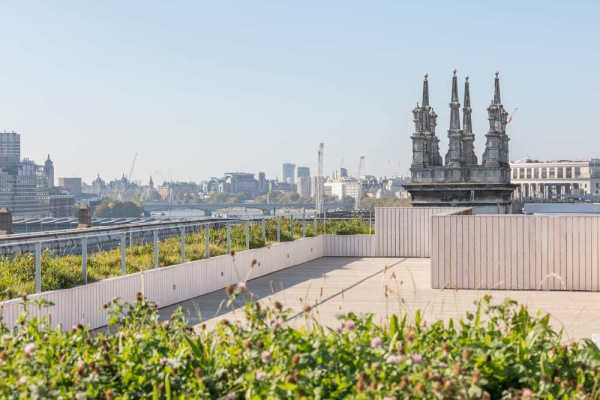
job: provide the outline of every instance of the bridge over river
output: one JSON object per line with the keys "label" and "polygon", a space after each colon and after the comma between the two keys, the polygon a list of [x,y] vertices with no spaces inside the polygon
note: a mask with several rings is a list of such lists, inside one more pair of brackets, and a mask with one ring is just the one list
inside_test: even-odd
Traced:
{"label": "bridge over river", "polygon": [[[145,202],[143,206],[145,211],[150,212],[155,212],[186,209],[201,210],[208,214],[218,210],[234,208],[251,209],[257,209],[262,211],[266,215],[270,215],[274,214],[275,210],[282,209],[303,209],[310,210],[315,208],[313,202],[307,203],[284,204],[276,203],[265,204],[263,203],[180,203],[158,202]],[[325,204],[325,209],[328,210],[343,208],[342,202],[333,202]]]}

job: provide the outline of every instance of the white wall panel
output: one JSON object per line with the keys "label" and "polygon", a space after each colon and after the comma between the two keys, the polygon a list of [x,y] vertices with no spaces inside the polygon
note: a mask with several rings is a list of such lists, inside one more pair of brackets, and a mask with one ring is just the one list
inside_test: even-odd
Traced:
{"label": "white wall panel", "polygon": [[[221,289],[231,284],[265,275],[282,269],[318,258],[323,256],[323,237],[319,237],[302,239],[291,242],[276,243],[268,247],[237,252],[233,257],[229,254],[210,258],[108,279],[83,286],[31,295],[30,299],[44,298],[54,303],[54,306],[40,310],[30,307],[29,312],[31,316],[47,315],[51,318],[51,322],[68,328],[78,323],[84,323],[93,328],[103,327],[106,323],[107,313],[102,306],[118,296],[129,302],[134,301],[139,291],[162,307],[170,305]],[[13,327],[23,308],[20,298],[0,303],[4,323]],[[254,259],[257,263],[252,266]]]}
{"label": "white wall panel", "polygon": [[385,257],[429,257],[431,245],[431,216],[439,214],[445,214],[470,213],[470,209],[446,207],[442,208],[396,207],[376,207],[375,212],[375,233],[374,256]]}
{"label": "white wall panel", "polygon": [[431,259],[432,271],[431,280],[433,288],[484,289],[600,291],[600,264],[600,216],[584,215],[577,216],[485,215],[470,216],[456,215],[450,216],[438,215],[432,217],[432,250]]}

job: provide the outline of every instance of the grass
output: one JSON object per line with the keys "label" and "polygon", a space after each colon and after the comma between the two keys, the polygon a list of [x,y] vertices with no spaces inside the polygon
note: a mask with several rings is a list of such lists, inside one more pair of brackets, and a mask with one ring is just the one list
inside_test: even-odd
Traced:
{"label": "grass", "polygon": [[[0,258],[0,301],[28,294],[34,293],[34,256],[30,253]],[[68,288],[83,284],[82,259],[81,255],[61,255],[51,251],[44,251],[42,255],[42,291]],[[185,235],[185,258],[181,259],[179,237],[173,237],[160,242],[159,265],[164,266],[205,258],[205,232],[201,231]],[[93,282],[121,274],[119,249],[89,253],[87,264],[87,282]],[[350,234],[369,233],[370,229],[368,224],[360,220],[331,220],[324,224],[319,222],[316,231],[313,222],[305,224],[305,235],[309,237],[324,233],[346,235]],[[131,245],[127,248],[126,263],[126,273],[133,273],[153,268],[153,247],[151,243]],[[250,229],[250,249],[263,247],[277,240],[277,223],[271,219],[265,225],[265,239],[260,224],[253,224]],[[209,251],[211,256],[226,254],[228,250],[227,245],[226,228],[210,228]],[[280,241],[290,241],[303,237],[303,229],[301,224],[285,218],[281,222]],[[238,251],[246,249],[245,229],[243,225],[233,225],[231,231],[231,250]]]}

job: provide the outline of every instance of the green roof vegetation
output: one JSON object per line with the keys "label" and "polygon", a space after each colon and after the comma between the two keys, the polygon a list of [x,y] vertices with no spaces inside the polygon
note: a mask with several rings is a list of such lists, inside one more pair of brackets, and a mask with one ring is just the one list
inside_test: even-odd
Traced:
{"label": "green roof vegetation", "polygon": [[[7,257],[0,257],[0,300],[6,300],[34,292],[34,256],[30,252]],[[68,288],[84,284],[81,269],[82,255],[62,255],[56,251],[46,250],[42,256],[42,291]],[[205,258],[205,234],[202,230],[186,234],[185,241],[186,257],[183,261],[180,256],[180,238],[172,237],[160,242],[159,262],[160,266],[168,266],[183,262]],[[87,268],[88,282],[98,281],[110,277],[120,275],[120,249],[93,252],[90,245]],[[325,223],[319,222],[316,233],[312,222],[306,222],[306,236],[310,237],[321,233],[338,234],[357,234],[370,232],[368,223],[358,219],[352,220],[329,220]],[[134,244],[127,247],[126,268],[128,274],[153,268],[153,243]],[[266,240],[263,239],[261,225],[254,223],[250,231],[250,248],[258,248],[266,246],[276,241],[276,220],[267,220],[265,228]],[[227,254],[226,227],[210,227],[209,252],[211,256]],[[291,241],[302,237],[302,225],[297,221],[283,217],[280,221],[280,241]],[[233,225],[231,230],[232,250],[239,251],[246,249],[244,225]]]}
{"label": "green roof vegetation", "polygon": [[[384,325],[376,324],[370,316],[340,315],[339,327],[320,326],[316,313],[307,306],[299,318],[305,318],[310,324],[295,321],[292,327],[288,321],[292,313],[279,303],[268,308],[252,301],[246,304],[241,322],[223,320],[213,329],[199,327],[195,330],[188,326],[179,310],[167,321],[159,321],[155,306],[140,296],[135,304],[124,304],[117,300],[106,306],[112,311],[108,331],[92,332],[81,325],[65,331],[51,327],[48,320],[22,317],[15,331],[0,326],[0,398],[123,399],[127,398],[180,399],[188,398],[247,399],[311,398],[320,399],[435,399],[458,398],[472,399],[543,398],[547,399],[596,398],[600,395],[600,350],[589,340],[568,343],[551,326],[547,315],[532,315],[525,307],[508,300],[501,304],[491,304],[489,298],[483,299],[459,321],[425,323],[421,314],[391,316]],[[240,285],[227,290],[234,296],[247,296],[245,285]]]}

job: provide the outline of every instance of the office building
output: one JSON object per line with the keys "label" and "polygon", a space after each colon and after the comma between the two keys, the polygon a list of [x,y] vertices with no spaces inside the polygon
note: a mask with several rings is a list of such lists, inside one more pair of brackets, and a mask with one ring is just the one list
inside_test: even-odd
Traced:
{"label": "office building", "polygon": [[600,159],[594,159],[582,161],[559,160],[555,161],[542,161],[528,159],[510,163],[512,183],[517,185],[514,197],[524,200],[559,200],[584,197],[600,197]]}
{"label": "office building", "polygon": [[308,167],[302,166],[298,166],[296,169],[296,178],[305,177],[310,177],[310,168]]}
{"label": "office building", "polygon": [[53,162],[50,158],[50,157],[49,153],[46,161],[45,161],[43,170],[47,181],[47,187],[49,188],[53,188],[54,186],[54,166]]}
{"label": "office building", "polygon": [[311,198],[311,188],[310,167],[298,166],[296,169],[296,191],[300,197],[307,198]]}
{"label": "office building", "polygon": [[334,176],[335,179],[345,178],[349,177],[347,168],[341,167],[339,169],[335,171]]}
{"label": "office building", "polygon": [[261,194],[267,193],[268,189],[268,181],[267,181],[265,172],[259,172],[258,175],[258,193]]}
{"label": "office building", "polygon": [[36,165],[33,161],[28,159],[20,160],[20,135],[14,132],[0,132],[0,207],[7,208],[15,216],[49,216],[48,189],[48,181],[42,166]]}
{"label": "office building", "polygon": [[311,191],[311,177],[309,176],[301,176],[297,178],[296,189],[296,191],[300,197],[305,198],[310,198],[312,194]]}
{"label": "office building", "polygon": [[49,213],[51,217],[60,218],[67,217],[71,217],[75,216],[75,200],[73,195],[67,194],[54,194],[49,196]]}
{"label": "office building", "polygon": [[225,173],[223,191],[227,193],[244,193],[250,196],[255,196],[258,191],[258,186],[259,182],[255,178],[254,174],[250,173],[238,172]]}
{"label": "office building", "polygon": [[0,168],[6,170],[15,168],[20,161],[21,161],[20,136],[17,132],[0,132]]}
{"label": "office building", "polygon": [[282,168],[282,182],[292,184],[296,183],[295,182],[295,175],[296,165],[292,163],[283,163]]}
{"label": "office building", "polygon": [[79,177],[59,177],[59,186],[64,188],[66,190],[71,194],[75,196],[81,195],[82,191],[82,179]]}
{"label": "office building", "polygon": [[353,178],[340,178],[327,181],[323,184],[324,190],[325,195],[335,197],[339,200],[343,200],[345,196],[346,197],[352,197],[355,202],[356,207],[360,203],[360,199],[362,195],[362,189],[360,181]]}

